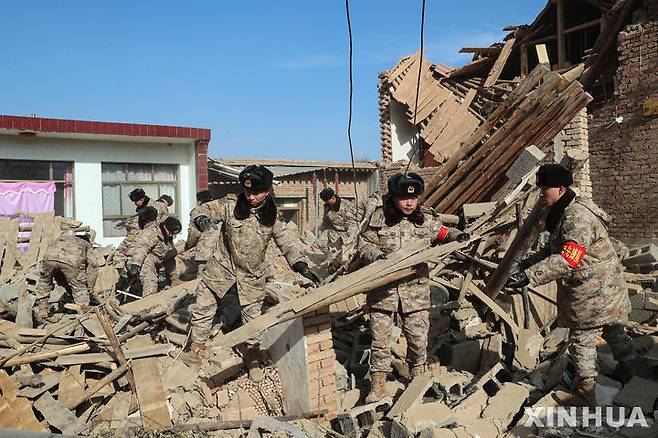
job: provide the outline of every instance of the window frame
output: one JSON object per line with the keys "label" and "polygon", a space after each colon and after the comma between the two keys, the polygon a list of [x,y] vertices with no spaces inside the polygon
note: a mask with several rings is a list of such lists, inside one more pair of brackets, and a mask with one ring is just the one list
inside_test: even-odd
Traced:
{"label": "window frame", "polygon": [[[103,161],[101,164],[101,196],[102,222],[104,225],[106,220],[121,220],[131,218],[135,213],[127,215],[105,215],[102,192],[105,187],[119,187],[121,197],[121,186],[126,185],[137,186],[142,188],[148,193],[148,186],[156,186],[159,194],[159,186],[167,184],[174,186],[174,210],[173,215],[180,218],[180,165],[177,163],[154,163],[132,162],[117,162]],[[174,170],[174,180],[165,181],[161,180],[155,181],[146,181],[128,180],[128,165],[150,166],[150,175],[153,180],[155,173],[155,166],[173,166]],[[124,180],[120,181],[107,181],[103,180],[103,165],[119,165],[123,166]],[[106,237],[124,237],[126,233],[114,236],[103,236]],[[123,200],[119,199],[120,207],[122,204]]]}
{"label": "window frame", "polygon": [[[49,179],[12,179],[0,178],[0,182],[14,183],[15,182],[54,182],[56,185],[56,192],[57,190],[57,184],[61,183],[64,188],[70,187],[72,191],[72,213],[71,217],[75,217],[76,208],[75,195],[75,161],[59,160],[43,160],[21,159],[0,159],[0,161],[37,162],[44,163],[48,163],[48,171]],[[67,181],[63,179],[54,179],[53,176],[54,172],[53,167],[53,163],[66,163],[71,165],[71,181]],[[64,212],[62,211],[60,216],[64,216]],[[54,214],[58,215],[57,210]]]}

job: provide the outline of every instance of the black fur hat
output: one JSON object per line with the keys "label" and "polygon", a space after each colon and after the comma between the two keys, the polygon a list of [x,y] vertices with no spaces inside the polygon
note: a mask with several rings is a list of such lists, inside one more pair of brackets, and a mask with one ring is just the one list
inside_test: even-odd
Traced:
{"label": "black fur hat", "polygon": [[138,213],[138,223],[140,228],[142,229],[149,223],[156,220],[158,214],[157,210],[153,207],[149,206],[145,206],[145,207],[140,209]]}
{"label": "black fur hat", "polygon": [[270,189],[272,187],[273,175],[270,170],[261,165],[251,165],[246,167],[240,172],[239,177],[240,184],[244,188],[261,191]]}
{"label": "black fur hat", "polygon": [[204,203],[208,202],[212,200],[212,197],[209,190],[205,190],[198,192],[196,195],[197,202]]}
{"label": "black fur hat", "polygon": [[174,202],[172,197],[168,195],[164,194],[165,195],[161,195],[159,199],[165,202],[168,206],[172,206]]}
{"label": "black fur hat", "polygon": [[321,191],[319,195],[321,199],[325,202],[326,202],[334,196],[335,194],[334,190],[328,187]]}
{"label": "black fur hat", "polygon": [[146,194],[144,190],[140,188],[136,188],[129,193],[129,199],[133,202],[135,202],[146,197]]}
{"label": "black fur hat", "polygon": [[163,226],[167,228],[172,235],[178,234],[182,229],[181,223],[180,222],[177,218],[172,216],[168,216],[162,223]]}
{"label": "black fur hat", "polygon": [[571,171],[559,164],[547,164],[541,166],[538,170],[536,177],[536,185],[539,187],[543,186],[550,187],[570,187],[573,183],[573,177]]}
{"label": "black fur hat", "polygon": [[388,194],[391,196],[416,197],[422,194],[425,185],[422,177],[416,173],[410,172],[404,176],[402,173],[397,173],[390,177],[388,181]]}

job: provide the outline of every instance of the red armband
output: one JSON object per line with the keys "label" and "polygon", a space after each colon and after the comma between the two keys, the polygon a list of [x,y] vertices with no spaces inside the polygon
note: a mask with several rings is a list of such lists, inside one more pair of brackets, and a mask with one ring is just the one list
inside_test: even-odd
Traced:
{"label": "red armband", "polygon": [[576,268],[579,264],[583,258],[586,252],[585,248],[572,241],[567,241],[563,246],[562,250],[560,254],[567,262],[572,268]]}
{"label": "red armband", "polygon": [[449,230],[448,227],[442,226],[436,236],[438,242],[442,242],[445,240]]}

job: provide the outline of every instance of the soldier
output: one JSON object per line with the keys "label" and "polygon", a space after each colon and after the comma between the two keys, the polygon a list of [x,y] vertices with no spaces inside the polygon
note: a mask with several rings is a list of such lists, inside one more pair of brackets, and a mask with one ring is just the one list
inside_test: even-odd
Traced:
{"label": "soldier", "polygon": [[570,352],[574,361],[577,374],[574,394],[559,391],[554,396],[559,403],[571,406],[592,406],[596,405],[595,388],[597,372],[596,340],[601,334],[608,343],[619,366],[617,373],[622,380],[629,380],[634,373],[635,350],[625,329],[631,304],[623,280],[623,271],[616,243],[609,237],[607,228],[610,217],[590,200],[578,198],[570,187],[573,182],[572,173],[558,163],[541,166],[537,174],[537,185],[540,189],[542,204],[549,209],[545,225],[550,237],[546,247],[521,262],[512,272],[508,287],[538,286],[556,280],[558,284],[558,316],[560,322],[570,328]]}
{"label": "soldier", "polygon": [[[317,283],[321,280],[309,267],[302,254],[300,242],[279,215],[271,192],[273,175],[271,171],[262,166],[251,165],[246,167],[238,177],[243,190],[236,201],[216,200],[203,205],[205,211],[194,218],[194,222],[201,232],[217,225],[221,226],[222,239],[215,249],[203,272],[196,293],[196,304],[192,312],[191,350],[180,357],[189,364],[200,364],[210,334],[217,307],[217,300],[223,300],[228,290],[237,286],[242,323],[247,323],[268,310],[269,304],[265,299],[272,276],[270,264],[265,259],[268,244],[272,238],[294,271]],[[263,375],[259,361],[260,335],[249,340],[242,356],[252,381],[260,381]]]}
{"label": "soldier", "polygon": [[90,296],[88,286],[88,269],[90,270],[89,275],[92,275],[91,271],[98,267],[93,252],[90,233],[83,233],[74,235],[66,234],[49,244],[41,262],[40,275],[37,285],[36,316],[42,320],[48,317],[48,299],[54,288],[53,279],[58,273],[62,274],[71,290],[74,302],[81,305],[90,305]]}
{"label": "soldier", "polygon": [[217,227],[212,227],[208,230],[200,231],[198,227],[194,224],[194,218],[204,214],[206,210],[205,204],[213,200],[209,192],[208,190],[197,193],[197,198],[198,206],[190,211],[190,218],[188,230],[188,237],[185,246],[185,250],[192,248],[196,248],[194,256],[194,259],[199,266],[199,272],[202,266],[207,262],[219,238],[220,234]]}
{"label": "soldier", "polygon": [[164,267],[166,271],[171,271],[171,265],[174,261],[175,248],[173,244],[173,237],[181,231],[181,225],[178,219],[172,216],[168,216],[161,222],[157,222],[157,213],[153,207],[146,207],[140,211],[139,220],[143,228],[137,237],[128,254],[128,274],[133,278],[139,277],[142,287],[142,296],[152,295],[158,291],[158,278],[157,271],[159,267]]}
{"label": "soldier", "polygon": [[141,229],[138,223],[140,210],[147,206],[154,207],[158,214],[156,219],[161,220],[168,215],[168,207],[173,205],[173,199],[167,195],[163,195],[156,201],[150,203],[150,198],[143,189],[137,188],[129,193],[129,199],[136,205],[136,214],[126,220],[126,236],[116,250],[114,257],[114,263],[121,276],[125,278],[126,260],[127,256],[133,243]]}
{"label": "soldier", "polygon": [[[427,264],[421,264],[417,276],[381,288],[368,294],[367,301],[373,338],[371,347],[370,368],[372,387],[366,401],[370,403],[385,397],[384,385],[391,370],[391,357],[392,331],[396,314],[402,321],[402,329],[408,344],[407,359],[412,377],[419,375],[426,369],[430,301],[429,274]],[[418,205],[418,196],[424,191],[424,181],[417,173],[402,174],[398,172],[388,180],[388,192],[383,198],[383,205],[376,208],[370,219],[366,230],[362,233],[358,246],[361,257],[367,263],[371,263],[401,249],[405,244],[423,240],[433,244],[445,243],[455,240],[462,242],[469,239],[469,235],[457,229],[443,226],[435,211]]]}
{"label": "soldier", "polygon": [[352,210],[352,203],[345,201],[330,188],[326,188],[321,191],[319,196],[324,202],[324,214],[321,229],[327,231],[327,242],[330,248],[335,249],[340,249],[345,242],[346,244],[349,238],[348,233],[348,229],[345,223],[345,217],[347,212]]}

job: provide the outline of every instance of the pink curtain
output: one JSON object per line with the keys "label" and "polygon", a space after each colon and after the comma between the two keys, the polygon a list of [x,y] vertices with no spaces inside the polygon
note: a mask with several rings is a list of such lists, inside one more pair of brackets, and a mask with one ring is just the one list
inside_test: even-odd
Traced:
{"label": "pink curtain", "polygon": [[54,206],[55,182],[15,182],[13,183],[0,183],[0,215],[14,217],[18,216],[17,212],[44,213],[54,211]]}

